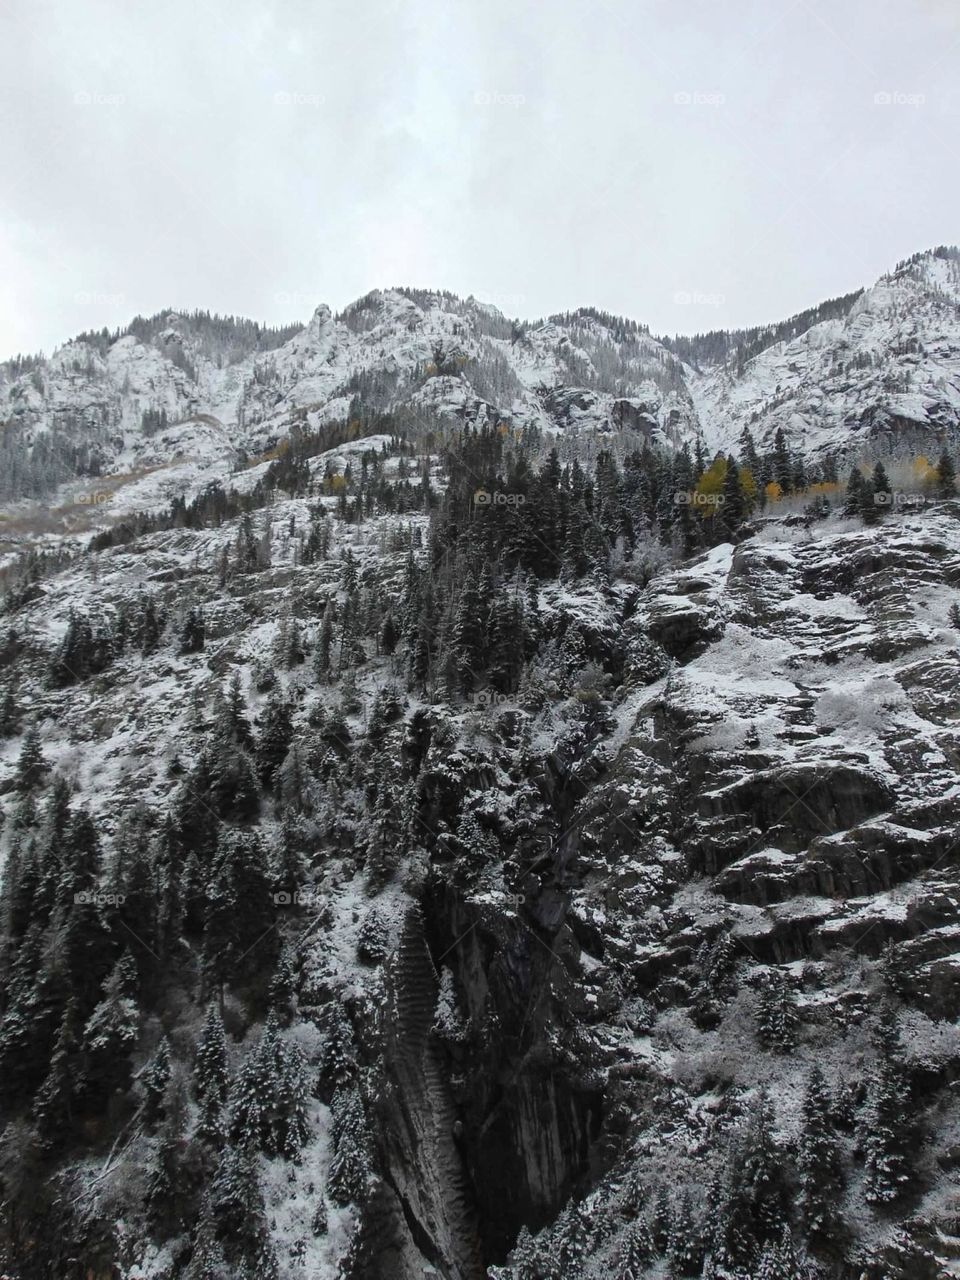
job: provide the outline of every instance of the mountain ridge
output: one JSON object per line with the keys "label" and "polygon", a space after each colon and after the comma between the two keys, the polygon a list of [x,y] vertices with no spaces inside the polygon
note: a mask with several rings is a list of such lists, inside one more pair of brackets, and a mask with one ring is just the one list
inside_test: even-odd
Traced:
{"label": "mountain ridge", "polygon": [[830,454],[840,461],[930,454],[955,442],[960,428],[960,252],[943,246],[906,258],[869,288],[818,304],[779,324],[679,338],[655,337],[640,323],[587,307],[534,321],[510,320],[494,306],[447,292],[404,288],[373,290],[337,314],[321,303],[305,325],[271,328],[236,317],[169,311],[135,319],[122,331],[81,334],[45,358],[17,358],[0,366],[0,460],[5,462],[0,500],[45,499],[78,478],[177,467],[189,453],[202,461],[202,480],[227,475],[234,462],[275,449],[294,429],[389,414],[423,423],[432,418],[462,425],[501,423],[552,438],[585,433],[668,449],[699,440],[708,453],[732,451],[747,428],[765,448],[780,429],[793,449],[817,462]]}

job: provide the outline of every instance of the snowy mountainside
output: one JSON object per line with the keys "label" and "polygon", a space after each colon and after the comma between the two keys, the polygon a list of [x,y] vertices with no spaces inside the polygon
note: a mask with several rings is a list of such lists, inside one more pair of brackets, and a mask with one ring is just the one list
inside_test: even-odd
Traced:
{"label": "snowy mountainside", "polygon": [[700,340],[661,344],[639,325],[587,309],[532,323],[508,320],[494,307],[447,293],[412,290],[376,290],[335,316],[322,304],[300,330],[266,331],[241,321],[225,332],[176,312],[133,324],[122,335],[88,334],[62,346],[50,358],[0,365],[0,419],[4,424],[4,497],[68,502],[86,480],[177,467],[176,484],[192,490],[279,445],[297,425],[309,428],[356,414],[405,413],[422,421],[433,415],[461,424],[489,421],[556,434],[616,435],[670,448],[702,436],[709,451],[734,449],[745,426],[763,446],[782,428],[791,447],[811,458],[934,454],[939,443],[955,439],[960,398],[960,264],[955,251],[936,250],[907,261],[833,314],[789,339],[773,340],[786,326],[749,332],[751,358],[730,354],[687,365],[669,349],[700,350]]}
{"label": "snowy mountainside", "polygon": [[864,291],[841,317],[821,321],[790,341],[774,342],[739,369],[736,362],[691,372],[688,381],[701,427],[709,441],[724,449],[734,448],[742,430],[748,426],[758,440],[768,440],[779,427],[794,446],[813,458],[833,451],[851,458],[934,453],[940,440],[956,438],[960,397],[960,260],[955,250],[918,255]]}
{"label": "snowy mountainside", "polygon": [[[237,474],[241,491],[119,540],[97,539],[67,560],[29,561],[9,587],[0,621],[3,1005],[0,1020],[0,1265],[19,1280],[88,1274],[144,1280],[421,1280],[713,1277],[932,1280],[957,1273],[960,1038],[960,739],[960,506],[955,498],[884,513],[871,528],[839,515],[758,514],[733,538],[683,559],[638,532],[629,556],[600,496],[625,483],[608,456],[597,463],[597,506],[586,504],[583,475],[507,469],[496,431],[438,458],[431,438],[359,437],[310,456],[294,487],[257,491],[266,463]],[[476,504],[476,479],[503,475],[516,504]],[[342,323],[378,333],[380,301]],[[282,370],[294,340],[269,354]]]}
{"label": "snowy mountainside", "polygon": [[[461,423],[508,420],[517,428],[635,430],[653,442],[674,445],[693,430],[692,411],[678,361],[647,335],[616,337],[590,317],[562,326],[548,323],[521,335],[495,308],[441,294],[417,294],[377,290],[336,317],[322,304],[303,328],[281,345],[231,362],[213,358],[188,318],[169,313],[165,324],[141,338],[130,332],[114,340],[93,335],[73,341],[24,373],[0,365],[0,419],[6,422],[5,444],[31,447],[40,435],[54,433],[63,445],[81,449],[78,474],[95,477],[172,465],[187,455],[202,469],[197,482],[228,475],[237,462],[275,447],[297,425],[310,427],[348,417],[357,404],[366,412],[407,410],[420,419],[436,414]],[[8,497],[47,496],[51,483],[68,478],[51,465],[48,476],[30,477]]]}

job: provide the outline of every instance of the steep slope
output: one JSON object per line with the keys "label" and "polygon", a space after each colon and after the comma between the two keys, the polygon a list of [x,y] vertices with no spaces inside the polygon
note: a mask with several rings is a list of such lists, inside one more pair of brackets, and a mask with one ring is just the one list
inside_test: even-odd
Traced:
{"label": "steep slope", "polygon": [[[617,332],[588,313],[536,326],[511,325],[495,308],[447,294],[389,290],[372,292],[337,317],[320,305],[305,328],[271,350],[243,355],[243,347],[213,351],[203,324],[170,312],[159,325],[140,323],[123,336],[89,335],[75,340],[26,370],[15,364],[0,367],[0,420],[6,423],[4,445],[10,452],[6,498],[47,497],[73,473],[89,479],[57,492],[59,503],[93,488],[90,479],[172,468],[181,490],[227,475],[238,460],[272,449],[295,428],[390,410],[423,422],[438,416],[461,423],[507,420],[518,429],[633,431],[656,443],[674,445],[694,431],[692,408],[677,359],[640,330]],[[39,442],[42,453],[31,471],[29,453]],[[167,493],[143,494],[163,502]]]}
{"label": "steep slope", "polygon": [[[763,448],[782,427],[792,448],[812,458],[929,454],[956,436],[960,393],[960,259],[954,249],[919,254],[857,296],[770,329],[660,343],[638,324],[587,309],[536,322],[509,321],[494,307],[438,291],[376,290],[335,316],[322,305],[300,331],[267,331],[243,322],[169,314],[133,323],[123,335],[87,334],[67,344],[49,358],[0,365],[0,421],[4,422],[2,498],[36,499],[59,508],[148,472],[156,478],[137,494],[149,506],[165,503],[173,491],[193,491],[280,444],[292,431],[358,415],[367,427],[377,413],[405,414],[411,421],[496,422],[568,436],[582,432],[670,447],[703,436],[710,451],[734,448],[746,426]],[[669,347],[696,361],[687,365]]]}
{"label": "steep slope", "polygon": [[[955,1201],[960,950],[958,633],[949,620],[960,595],[960,507],[940,502],[866,530],[850,521],[759,520],[751,535],[660,571],[614,562],[515,579],[488,563],[498,594],[482,615],[494,638],[512,600],[523,624],[505,649],[516,676],[452,667],[443,645],[482,645],[471,564],[426,551],[451,512],[378,510],[347,520],[320,483],[339,448],[310,460],[314,492],[270,501],[217,525],[161,529],[35,574],[8,600],[2,649],[23,720],[0,750],[9,989],[0,1036],[7,1129],[0,1145],[1,1257],[27,1280],[79,1268],[144,1280],[191,1280],[225,1248],[250,1248],[234,1274],[362,1280],[479,1276],[662,1275],[662,1255],[688,1250],[688,1275],[723,1247],[738,1212],[746,1274],[785,1225],[831,1277],[939,1278],[959,1251]],[[72,1042],[41,1016],[59,997],[61,931],[97,979],[125,949],[140,973],[137,998],[106,995]],[[838,1180],[836,1229],[824,1240],[805,1217],[806,1106],[815,1064],[823,1070]],[[200,1016],[223,983],[230,1096],[219,1131],[203,1132],[194,1065]],[[127,639],[93,674],[62,668],[71,609]],[[776,1170],[774,1203],[734,1205],[745,1159]],[[379,436],[356,461],[355,477],[378,468],[402,491],[397,443]],[[471,510],[463,519],[467,547],[503,537],[511,513]],[[145,1115],[162,1034],[174,1062],[159,1121]],[[416,675],[432,591],[451,592],[433,625],[437,647],[429,680]],[[46,797],[26,748],[32,723],[45,763],[69,782],[66,798]],[[107,1099],[91,1093],[102,1038],[123,1070]],[[897,1110],[886,1149],[874,1135],[893,1079]],[[77,835],[80,810],[91,816],[100,863]],[[47,1109],[65,1088],[72,1101],[51,1137]],[[51,880],[72,890],[86,874],[79,900],[46,902]],[[418,459],[441,491],[451,477],[424,451]],[[272,1137],[285,1107],[298,1116],[296,1136]],[[243,1163],[245,1125],[258,1135],[252,1167]],[[896,1027],[883,1041],[875,1014],[887,1006]],[[249,741],[258,781],[243,774]],[[70,1087],[52,1067],[74,1062]]]}
{"label": "steep slope", "polygon": [[736,361],[687,374],[701,427],[712,445],[734,450],[743,427],[749,427],[759,442],[768,442],[779,427],[794,446],[812,457],[837,452],[851,460],[859,456],[890,457],[936,452],[939,442],[956,439],[960,406],[960,257],[955,250],[918,255],[862,293],[842,317],[819,322],[792,340],[775,342],[738,369]]}

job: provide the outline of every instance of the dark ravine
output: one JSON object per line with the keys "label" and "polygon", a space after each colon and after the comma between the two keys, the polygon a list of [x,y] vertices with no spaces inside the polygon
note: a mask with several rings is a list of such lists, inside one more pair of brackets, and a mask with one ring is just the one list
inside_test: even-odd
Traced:
{"label": "dark ravine", "polygon": [[556,1045],[573,1024],[572,1005],[563,999],[575,986],[560,953],[578,950],[568,928],[545,934],[522,903],[512,915],[491,912],[448,889],[437,894],[426,913],[435,952],[450,967],[466,1013],[480,1034],[460,1051],[447,1056],[446,1071],[457,1077],[464,1158],[475,1196],[485,1264],[503,1261],[522,1224],[540,1226],[553,1219],[573,1192],[584,1190],[602,1114],[602,1094],[589,1083],[589,1063],[571,1064]]}

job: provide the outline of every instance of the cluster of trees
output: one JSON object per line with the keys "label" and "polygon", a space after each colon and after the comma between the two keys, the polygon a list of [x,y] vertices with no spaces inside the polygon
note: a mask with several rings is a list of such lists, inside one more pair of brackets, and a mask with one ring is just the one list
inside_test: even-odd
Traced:
{"label": "cluster of trees", "polygon": [[31,443],[24,432],[13,430],[0,430],[0,501],[10,502],[26,498],[38,499],[46,496],[67,480],[79,475],[92,474],[90,444],[79,441],[70,433],[57,430],[37,434]]}
{"label": "cluster of trees", "polygon": [[[784,1137],[772,1099],[764,1089],[753,1096],[740,1116],[727,1121],[712,1147],[711,1162],[695,1185],[659,1179],[651,1169],[643,1176],[634,1168],[610,1183],[612,1206],[597,1214],[571,1201],[553,1225],[534,1238],[524,1227],[505,1267],[494,1269],[500,1280],[573,1280],[586,1274],[587,1259],[610,1255],[609,1239],[614,1237],[612,1274],[619,1280],[640,1280],[651,1268],[664,1265],[671,1280],[705,1276],[751,1276],[763,1280],[810,1280],[843,1258],[857,1232],[857,1224],[844,1219],[843,1200],[850,1181],[863,1177],[867,1202],[880,1208],[900,1202],[918,1186],[914,1155],[918,1136],[910,1117],[910,1089],[895,1017],[890,1008],[884,1008],[873,1027],[873,1062],[860,1090],[840,1085],[831,1091],[819,1066],[809,1069],[802,1098],[800,1127],[795,1140]],[[924,1251],[916,1246],[916,1270],[901,1274],[932,1275],[923,1263]],[[625,1231],[620,1228],[625,1215],[630,1221]]]}
{"label": "cluster of trees", "polygon": [[255,353],[271,351],[283,345],[302,329],[301,322],[280,326],[268,326],[244,318],[196,310],[173,317],[169,310],[149,317],[137,316],[123,329],[110,334],[105,331],[108,346],[122,336],[131,335],[144,344],[154,343],[170,327],[172,319],[176,319],[178,332],[187,335],[200,353],[220,367],[237,363]]}
{"label": "cluster of trees", "polygon": [[687,364],[699,369],[705,364],[710,365],[729,362],[733,358],[738,373],[742,371],[748,361],[770,346],[780,342],[788,342],[822,321],[845,316],[864,290],[860,289],[848,294],[827,300],[774,325],[760,326],[739,330],[721,330],[686,336],[662,337],[658,340]]}
{"label": "cluster of trees", "polygon": [[[56,687],[63,687],[102,671],[131,647],[145,656],[154,652],[159,646],[166,622],[165,614],[153,595],[142,593],[132,601],[121,600],[113,616],[93,619],[86,613],[76,609],[70,611],[64,636],[50,663],[49,680]],[[194,640],[198,624],[197,610],[191,610],[184,625],[184,634]],[[202,648],[202,639],[197,647]]]}
{"label": "cluster of trees", "polygon": [[[882,462],[877,462],[869,475],[858,466],[852,468],[847,485],[843,507],[844,515],[861,518],[865,524],[872,525],[879,521],[888,508],[892,507],[902,495],[895,495],[885,467]],[[944,449],[935,468],[929,469],[925,494],[907,495],[908,500],[912,497],[922,500],[927,494],[943,500],[955,497],[957,493],[955,464],[950,453]]]}

